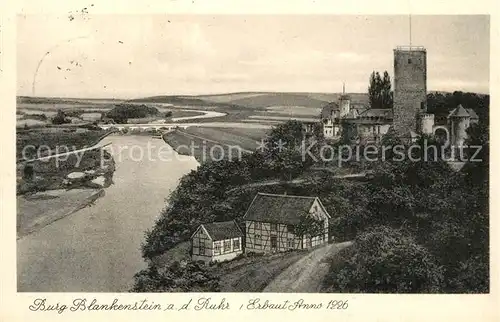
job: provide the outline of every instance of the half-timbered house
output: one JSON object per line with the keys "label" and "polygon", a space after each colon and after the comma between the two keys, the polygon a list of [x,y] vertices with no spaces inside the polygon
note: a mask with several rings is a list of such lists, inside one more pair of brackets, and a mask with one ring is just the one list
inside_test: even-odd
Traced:
{"label": "half-timbered house", "polygon": [[225,222],[217,222],[202,224],[198,227],[191,237],[191,245],[192,261],[203,261],[207,263],[215,261],[223,261],[230,260],[237,256],[243,252],[243,244],[242,246],[243,233],[235,221],[229,221]]}
{"label": "half-timbered house", "polygon": [[[330,216],[318,198],[313,197],[271,194],[263,193],[257,193],[244,216],[246,233],[245,240],[245,251],[262,252],[280,252],[292,249],[308,249],[328,242],[328,228]],[[307,218],[313,218],[322,229],[317,229],[318,233],[314,235],[304,233],[303,225]]]}

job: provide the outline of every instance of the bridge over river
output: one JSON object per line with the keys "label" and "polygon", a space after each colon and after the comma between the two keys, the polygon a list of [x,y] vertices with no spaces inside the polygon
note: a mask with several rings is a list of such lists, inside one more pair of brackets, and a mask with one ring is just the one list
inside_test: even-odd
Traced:
{"label": "bridge over river", "polygon": [[145,131],[154,129],[157,130],[163,130],[167,131],[172,130],[176,128],[180,128],[185,129],[189,127],[204,127],[227,128],[242,128],[259,129],[257,128],[266,129],[270,129],[273,125],[265,124],[253,123],[231,122],[206,122],[202,123],[158,123],[136,124],[103,124],[97,125],[102,129],[114,129],[121,130],[125,129],[136,130],[140,130]]}

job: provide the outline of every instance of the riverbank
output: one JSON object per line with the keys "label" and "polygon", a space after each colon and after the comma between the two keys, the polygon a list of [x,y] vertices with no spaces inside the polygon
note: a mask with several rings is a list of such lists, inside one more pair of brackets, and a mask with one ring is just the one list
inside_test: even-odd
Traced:
{"label": "riverbank", "polygon": [[77,189],[67,190],[60,189],[56,190],[51,190],[23,196],[16,197],[17,205],[17,240],[29,234],[33,233],[54,222],[72,214],[90,205],[105,194],[104,189]]}
{"label": "riverbank", "polygon": [[254,151],[258,148],[260,140],[265,138],[268,129],[262,128],[219,128],[197,127],[189,127],[185,129],[178,129],[168,132],[163,135],[163,140],[173,148],[178,154],[192,156],[199,162],[203,163],[209,160],[233,159],[238,159],[238,153],[250,153]]}
{"label": "riverbank", "polygon": [[[193,158],[178,156],[171,150],[165,151],[164,145],[159,139],[150,147],[151,138],[146,136],[122,135],[110,135],[101,142],[102,146],[111,143],[110,151],[115,161],[116,167],[113,177],[113,184],[105,189],[105,193],[89,206],[85,207],[17,240],[17,292],[126,292],[133,286],[135,273],[148,266],[141,254],[140,246],[144,241],[144,232],[152,228],[165,205],[165,200],[176,188],[182,176],[197,168],[198,164]],[[164,159],[146,157],[138,160],[129,147],[137,147],[145,151],[151,150],[151,156],[163,155]],[[113,151],[123,151],[117,156]]]}

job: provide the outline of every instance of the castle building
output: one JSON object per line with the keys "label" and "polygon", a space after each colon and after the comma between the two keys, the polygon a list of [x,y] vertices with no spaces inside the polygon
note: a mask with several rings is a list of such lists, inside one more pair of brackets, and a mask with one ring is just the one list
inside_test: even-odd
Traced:
{"label": "castle building", "polygon": [[450,112],[446,120],[441,124],[437,124],[434,115],[427,113],[427,52],[425,48],[420,46],[402,46],[394,49],[394,96],[392,108],[374,109],[352,102],[349,96],[345,92],[345,84],[338,102],[331,102],[324,106],[321,113],[321,121],[324,137],[328,139],[338,140],[342,137],[349,142],[367,143],[372,142],[379,142],[392,126],[399,137],[407,141],[415,141],[420,134],[433,135],[439,130],[443,130],[446,134],[448,142],[455,147],[463,144],[467,136],[466,131],[470,124],[478,122],[477,114],[470,108],[465,108],[461,105]]}

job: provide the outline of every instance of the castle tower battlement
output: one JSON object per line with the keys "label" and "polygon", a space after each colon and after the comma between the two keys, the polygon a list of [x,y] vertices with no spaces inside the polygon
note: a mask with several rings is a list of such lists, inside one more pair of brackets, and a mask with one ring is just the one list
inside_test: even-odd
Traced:
{"label": "castle tower battlement", "polygon": [[420,133],[429,135],[433,133],[433,130],[435,122],[435,118],[434,114],[421,113],[419,116],[420,122],[420,127],[419,131]]}

